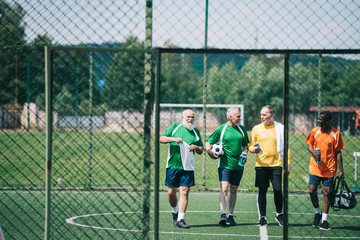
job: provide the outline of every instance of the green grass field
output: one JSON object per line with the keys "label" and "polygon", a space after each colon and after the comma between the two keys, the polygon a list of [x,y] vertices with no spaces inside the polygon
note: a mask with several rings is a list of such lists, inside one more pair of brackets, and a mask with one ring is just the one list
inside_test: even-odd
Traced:
{"label": "green grass field", "polygon": [[[94,133],[92,141],[91,162],[91,171],[89,171],[89,138],[88,133],[64,132],[53,132],[53,145],[52,174],[53,186],[57,187],[57,180],[61,178],[62,187],[74,187],[79,188],[87,186],[90,172],[93,187],[136,188],[142,187],[128,183],[142,182],[141,176],[143,172],[143,140],[141,135],[126,133]],[[45,151],[45,134],[40,132],[30,133],[25,132],[0,134],[0,143],[1,147],[0,158],[0,187],[14,187],[18,188],[27,187],[40,188],[44,187]],[[310,157],[305,142],[306,135],[290,135],[291,159],[291,173],[289,177],[289,191],[306,191],[308,187],[306,180],[308,173],[308,165]],[[345,136],[344,141],[346,148],[342,151],[343,155],[345,172],[350,188],[354,189],[354,161],[353,152],[360,152],[360,138],[353,136]],[[206,189],[218,189],[217,166],[217,160],[210,159],[207,155],[204,169]],[[255,163],[255,154],[249,154],[240,188],[249,191],[255,191],[254,183],[255,175],[254,167]],[[160,189],[167,189],[164,185],[167,151],[167,144],[160,144]],[[201,155],[197,155],[195,172],[196,184],[195,189],[201,190],[203,179],[203,159]],[[150,173],[154,173],[153,165]]]}
{"label": "green grass field", "polygon": [[[51,239],[141,239],[143,199],[142,191],[144,187],[143,166],[143,140],[141,135],[126,133],[94,133],[92,138],[91,167],[89,163],[89,134],[84,132],[54,132],[53,139],[51,221]],[[45,134],[40,132],[18,133],[0,133],[0,224],[3,229],[6,239],[42,239],[44,234],[44,216],[45,198],[43,189],[45,185]],[[218,192],[212,192],[218,190],[217,161],[206,157],[205,176],[207,191],[202,191],[203,165],[202,156],[197,156],[195,174],[196,184],[192,189],[186,220],[192,229],[187,230],[177,229],[172,226],[170,209],[165,192],[160,194],[160,231],[159,235],[161,239],[218,239],[220,235],[230,239],[259,239],[260,231],[256,224],[258,220],[256,201],[257,190],[254,186],[255,172],[255,154],[250,154],[240,186],[235,219],[239,225],[234,227],[226,228],[218,226],[219,211]],[[360,207],[347,211],[333,212],[331,209],[329,221],[333,230],[327,233],[311,227],[313,211],[307,192],[308,186],[306,179],[308,175],[308,164],[310,156],[306,148],[305,135],[290,135],[291,159],[291,172],[289,176],[289,235],[293,238],[335,238],[359,238],[360,226]],[[360,152],[360,138],[352,136],[344,136],[346,149],[342,151],[347,182],[352,190],[354,189],[354,161],[353,152]],[[282,230],[273,219],[274,206],[270,187],[268,202],[269,223],[267,230],[268,238],[282,238]],[[167,144],[160,144],[160,189],[165,190],[164,182],[167,151]],[[155,170],[151,164],[151,189],[154,183],[153,174]],[[95,191],[85,191],[89,183],[89,178]],[[73,225],[65,221],[76,216],[84,216],[73,219]],[[152,199],[144,200],[153,203]]]}
{"label": "green grass field", "polygon": [[[51,224],[51,239],[141,239],[142,234],[141,211],[132,209],[140,202],[133,205],[136,199],[131,199],[131,195],[137,196],[137,193],[112,192],[64,191],[54,191],[51,203],[54,207]],[[258,216],[256,201],[256,193],[239,193],[234,215],[238,225],[233,227],[223,227],[217,224],[220,216],[219,210],[218,193],[210,192],[194,192],[190,193],[188,209],[185,218],[191,229],[179,229],[174,227],[166,193],[161,191],[160,196],[159,235],[160,239],[217,239],[221,237],[228,239],[261,239],[260,228],[257,226]],[[289,207],[289,238],[314,238],[339,239],[344,238],[359,239],[360,221],[360,213],[359,208],[337,212],[330,211],[329,221],[333,230],[324,232],[312,227],[313,211],[309,198],[307,194],[290,194],[289,201],[298,203]],[[15,192],[9,191],[1,191],[0,196],[6,207],[1,210],[1,223],[6,239],[43,239],[43,224],[37,225],[36,223],[42,222],[43,210],[40,214],[35,213],[36,209],[42,208],[41,201],[44,196],[44,192],[36,191],[31,193],[22,191]],[[270,239],[282,238],[283,230],[274,220],[274,210],[273,197],[271,192],[268,196],[268,218],[267,235]],[[123,202],[129,202],[128,210],[124,207]],[[14,216],[23,216],[18,219]]]}

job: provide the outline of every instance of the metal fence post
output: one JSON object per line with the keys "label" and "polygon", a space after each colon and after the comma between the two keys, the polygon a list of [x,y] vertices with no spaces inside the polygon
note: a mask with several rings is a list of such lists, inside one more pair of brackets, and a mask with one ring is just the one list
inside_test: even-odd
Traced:
{"label": "metal fence post", "polygon": [[153,239],[155,240],[159,239],[159,174],[160,158],[159,160],[160,150],[159,136],[160,128],[160,90],[161,56],[161,52],[159,49],[156,53],[156,80],[155,87],[156,85],[155,94],[155,147],[154,152],[155,150],[154,173],[154,214]]}
{"label": "metal fence post", "polygon": [[46,100],[45,98],[46,118],[46,154],[45,177],[45,229],[44,240],[49,239],[50,233],[50,220],[51,210],[50,206],[51,188],[51,172],[52,150],[52,51],[47,45],[45,48],[45,94]]}
{"label": "metal fence post", "polygon": [[289,126],[288,122],[289,110],[289,53],[285,53],[284,64],[284,119],[284,156],[283,160],[284,176],[284,183],[283,187],[284,193],[284,218],[283,239],[288,239],[288,184],[288,156]]}

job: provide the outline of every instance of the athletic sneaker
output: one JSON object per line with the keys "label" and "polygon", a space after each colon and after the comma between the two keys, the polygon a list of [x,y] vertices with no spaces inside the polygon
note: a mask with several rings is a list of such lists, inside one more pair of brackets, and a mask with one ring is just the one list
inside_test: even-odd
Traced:
{"label": "athletic sneaker", "polygon": [[315,213],[315,215],[312,225],[314,227],[318,227],[322,218],[321,214]]}
{"label": "athletic sneaker", "polygon": [[283,227],[283,214],[279,214],[278,216],[275,216],[275,220],[278,222],[279,226]]}
{"label": "athletic sneaker", "polygon": [[186,224],[184,220],[185,219],[181,219],[181,220],[176,222],[176,227],[181,228],[188,229],[191,228],[187,225]]}
{"label": "athletic sneaker", "polygon": [[258,226],[266,226],[267,225],[267,221],[265,217],[261,217],[259,221]]}
{"label": "athletic sneaker", "polygon": [[231,215],[229,215],[227,219],[227,223],[226,221],[227,225],[231,226],[235,226],[236,224],[235,220],[234,222],[234,217]]}
{"label": "athletic sneaker", "polygon": [[331,229],[328,222],[326,221],[322,221],[324,222],[320,223],[320,229],[323,230],[330,230]]}
{"label": "athletic sneaker", "polygon": [[227,226],[227,218],[225,213],[221,214],[221,217],[219,223],[220,225]]}
{"label": "athletic sneaker", "polygon": [[178,217],[178,213],[172,213],[173,217],[173,225],[176,226],[177,219]]}

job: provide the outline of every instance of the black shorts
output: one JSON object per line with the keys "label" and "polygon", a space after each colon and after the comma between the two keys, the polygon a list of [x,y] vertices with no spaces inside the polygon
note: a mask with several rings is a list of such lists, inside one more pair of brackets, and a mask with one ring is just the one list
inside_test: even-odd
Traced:
{"label": "black shorts", "polygon": [[274,190],[281,190],[282,178],[282,167],[255,167],[256,172],[256,176],[255,187],[264,188],[268,188],[269,186],[269,182],[271,181]]}

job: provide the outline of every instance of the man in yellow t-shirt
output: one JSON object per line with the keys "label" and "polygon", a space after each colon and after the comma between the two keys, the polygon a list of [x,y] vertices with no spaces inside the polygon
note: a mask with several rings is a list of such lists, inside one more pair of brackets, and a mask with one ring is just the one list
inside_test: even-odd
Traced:
{"label": "man in yellow t-shirt", "polygon": [[[309,190],[312,203],[315,210],[315,216],[312,224],[313,228],[318,226],[322,230],[330,230],[330,227],[327,221],[329,206],[329,200],[328,196],[333,183],[333,179],[336,174],[338,164],[340,170],[339,177],[344,178],[341,150],[344,149],[344,146],[341,133],[336,129],[330,125],[331,115],[327,110],[319,113],[318,122],[319,126],[311,130],[310,133],[305,141],[308,145],[308,149],[311,154],[309,169]],[[317,194],[318,185],[322,182],[323,184],[323,210],[321,211]],[[315,148],[320,148],[320,156],[315,153]]]}
{"label": "man in yellow t-shirt", "polygon": [[[249,149],[250,153],[257,153],[255,166],[256,176],[255,186],[259,188],[258,204],[260,215],[258,226],[263,226],[267,225],[266,212],[266,196],[270,181],[271,181],[274,193],[274,200],[276,208],[276,214],[275,219],[282,228],[283,224],[282,201],[283,200],[282,189],[282,161],[284,153],[283,147],[284,145],[284,126],[280,123],[274,121],[275,110],[270,104],[262,107],[260,115],[262,123],[253,127],[251,134],[251,139]],[[290,174],[290,161],[288,167],[288,171]],[[290,151],[288,151],[288,157],[290,160]],[[258,146],[253,145],[258,142]]]}

